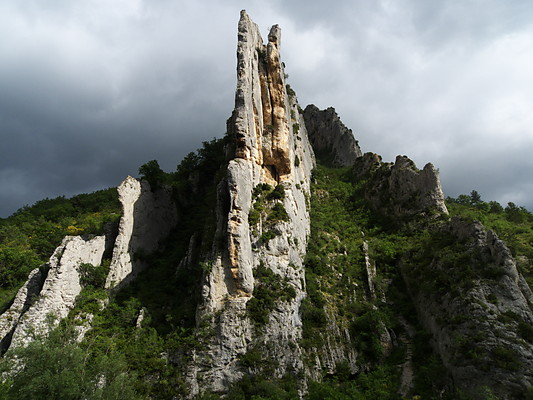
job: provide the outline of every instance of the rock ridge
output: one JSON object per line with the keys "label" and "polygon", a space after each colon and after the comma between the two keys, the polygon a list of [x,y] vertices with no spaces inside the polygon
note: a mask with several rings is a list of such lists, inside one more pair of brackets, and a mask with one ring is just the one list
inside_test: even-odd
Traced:
{"label": "rock ridge", "polygon": [[[435,254],[425,270],[414,272],[413,266],[403,265],[402,270],[423,325],[434,337],[434,348],[451,374],[456,386],[475,398],[484,398],[483,388],[490,388],[499,399],[520,399],[526,391],[533,386],[533,348],[524,335],[521,326],[533,326],[532,292],[516,267],[516,263],[509,250],[493,231],[487,231],[479,221],[471,222],[455,217],[441,229],[441,235],[447,235],[462,248],[461,254],[466,264],[455,265],[445,257],[446,253],[435,250]],[[425,281],[429,279],[435,280],[438,286]],[[426,276],[432,270],[433,276]],[[427,289],[434,286],[435,290]]]}
{"label": "rock ridge", "polygon": [[356,139],[355,139],[351,129],[349,129],[344,125],[333,107],[322,110],[311,104],[306,107],[303,114],[310,141],[316,154],[320,157],[336,166],[349,166],[353,165],[356,159],[362,156],[362,152]]}
{"label": "rock ridge", "polygon": [[418,215],[428,217],[434,215],[447,215],[448,211],[444,200],[444,196],[437,169],[429,162],[422,170],[418,169],[413,161],[406,156],[398,155],[394,163],[384,163],[379,155],[372,153],[366,153],[361,157],[356,159],[353,169],[356,179],[368,179],[364,195],[373,209],[385,215],[400,218],[410,218]]}
{"label": "rock ridge", "polygon": [[[66,236],[59,247],[55,251],[48,264],[31,272],[28,281],[19,291],[11,308],[0,317],[0,321],[10,320],[15,321],[11,328],[11,336],[10,343],[5,342],[6,346],[25,346],[37,335],[44,335],[56,326],[62,319],[66,317],[75,304],[76,297],[82,290],[78,268],[82,264],[100,265],[105,248],[105,236],[99,236],[88,238],[77,236]],[[49,269],[48,273],[44,275],[43,269]],[[44,277],[44,283],[40,283]]]}

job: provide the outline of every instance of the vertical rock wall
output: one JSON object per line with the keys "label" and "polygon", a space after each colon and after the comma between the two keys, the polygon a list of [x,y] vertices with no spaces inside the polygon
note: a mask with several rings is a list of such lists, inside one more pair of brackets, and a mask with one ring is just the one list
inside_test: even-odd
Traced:
{"label": "vertical rock wall", "polygon": [[309,138],[317,155],[337,166],[349,166],[353,165],[356,159],[362,156],[362,152],[357,141],[354,137],[352,131],[343,124],[333,107],[323,110],[319,110],[315,105],[308,105],[304,111],[305,124],[309,134]]}
{"label": "vertical rock wall", "polygon": [[129,176],[117,188],[120,202],[122,203],[123,211],[119,226],[119,232],[115,242],[110,270],[106,283],[106,288],[112,288],[119,285],[124,285],[146,266],[143,257],[147,256],[158,248],[159,242],[165,238],[176,225],[178,219],[175,205],[168,190],[164,188],[160,188],[153,192],[147,181],[139,181]]}
{"label": "vertical rock wall", "polygon": [[[301,370],[300,352],[297,341],[301,335],[301,323],[298,315],[300,302],[304,295],[303,257],[310,228],[309,214],[306,198],[309,192],[311,170],[314,165],[314,155],[308,140],[304,122],[294,95],[288,96],[285,83],[285,76],[280,58],[281,31],[277,25],[271,28],[266,46],[257,27],[243,10],[239,23],[237,55],[237,86],[234,112],[228,122],[228,132],[236,137],[236,157],[229,162],[227,180],[219,189],[219,225],[217,235],[226,238],[225,246],[216,248],[211,271],[207,276],[202,295],[203,299],[199,317],[201,321],[209,321],[216,333],[208,351],[198,354],[196,366],[188,378],[194,392],[206,389],[224,392],[230,383],[240,378],[246,371],[238,359],[253,347],[260,346],[265,357],[275,357],[279,363],[275,374],[280,376],[288,370]],[[253,296],[257,283],[254,273],[260,265],[269,269],[281,278],[285,285],[292,287],[296,295],[288,301],[279,301],[270,314],[266,325],[261,327],[254,326],[247,313],[247,303]],[[286,219],[273,222],[264,216],[250,226],[249,215],[257,198],[253,193],[258,184],[268,184],[272,188],[282,185],[284,193],[283,198],[270,202],[281,204],[287,215]],[[263,234],[268,231],[273,236],[266,240]]]}

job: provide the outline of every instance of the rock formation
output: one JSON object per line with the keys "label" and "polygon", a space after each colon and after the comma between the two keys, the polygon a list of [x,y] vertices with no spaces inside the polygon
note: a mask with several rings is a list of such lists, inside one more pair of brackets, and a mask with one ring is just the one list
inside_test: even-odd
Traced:
{"label": "rock formation", "polygon": [[[8,334],[12,336],[10,341],[4,337],[5,342],[4,347],[25,345],[37,335],[45,334],[67,316],[69,312],[75,305],[76,296],[81,292],[80,276],[78,269],[81,264],[91,264],[95,266],[100,264],[105,248],[105,236],[97,236],[91,239],[85,239],[79,236],[67,236],[55,251],[47,265],[40,269],[32,271],[26,284],[20,289],[10,310],[0,317],[2,321],[9,320],[13,323]],[[42,285],[43,273],[47,268],[48,272]]]}
{"label": "rock formation", "polygon": [[[339,375],[340,371],[353,377],[373,370],[399,343],[406,350],[399,393],[403,396],[414,395],[415,320],[408,323],[405,315],[398,315],[398,326],[385,325],[381,309],[389,311],[396,306],[386,290],[399,280],[403,299],[404,281],[423,327],[433,335],[432,344],[458,387],[477,399],[487,387],[503,399],[520,398],[533,384],[533,351],[531,345],[533,295],[505,244],[479,223],[449,218],[437,171],[430,163],[421,170],[406,156],[398,156],[394,163],[384,163],[378,154],[362,152],[350,129],[346,128],[332,107],[322,111],[311,105],[302,113],[293,90],[285,84],[284,66],[280,59],[281,29],[272,26],[265,45],[256,24],[242,10],[238,30],[236,107],[227,122],[226,151],[234,154],[222,178],[216,174],[216,227],[194,226],[179,238],[179,255],[161,258],[175,279],[170,286],[171,297],[178,292],[174,284],[190,271],[192,278],[180,287],[181,298],[192,301],[187,322],[176,322],[185,332],[197,318],[193,347],[176,348],[176,337],[165,353],[155,353],[168,361],[167,367],[186,382],[190,398],[202,392],[226,393],[232,384],[249,374],[273,379],[292,376],[302,397],[309,380],[321,381],[325,375]],[[0,353],[7,351],[10,345],[25,345],[37,334],[44,334],[71,311],[81,290],[79,267],[83,264],[99,265],[106,247],[114,244],[106,289],[112,295],[143,270],[179,221],[177,205],[185,216],[187,189],[175,196],[163,185],[151,188],[149,182],[128,177],[117,189],[123,210],[117,236],[66,237],[45,266],[32,271],[26,284],[19,290],[9,310],[0,316]],[[323,161],[338,166],[352,166],[350,174],[341,168],[343,181],[337,186],[311,186],[311,173],[316,164],[312,145]],[[304,264],[311,229],[309,207],[318,198],[333,200],[321,203],[335,226],[318,228],[316,251],[309,247],[307,277]],[[196,164],[187,180],[197,199],[204,195],[198,188],[200,166]],[[139,331],[149,324],[153,308],[141,308],[134,324]],[[332,169],[319,167],[314,179],[327,169],[326,182],[333,174]],[[214,183],[203,206],[207,207],[215,191]],[[340,239],[343,230],[350,232],[345,243]],[[92,320],[89,316],[81,330],[88,329]],[[411,238],[417,246],[402,248]],[[157,373],[144,378],[157,382]],[[207,218],[197,225],[215,223]],[[180,384],[164,382],[173,389]]]}
{"label": "rock formation", "polygon": [[348,166],[353,165],[356,159],[362,155],[358,142],[354,137],[352,131],[343,124],[333,107],[323,110],[319,110],[315,105],[308,105],[305,109],[303,114],[309,138],[315,152],[319,156],[324,156],[326,161],[330,162],[336,166]]}
{"label": "rock formation", "polygon": [[444,196],[437,171],[432,164],[428,163],[421,171],[417,169],[413,161],[405,156],[397,156],[395,163],[383,163],[379,155],[372,153],[366,153],[363,157],[357,158],[354,167],[355,176],[369,180],[364,194],[374,210],[391,217],[401,218],[412,217],[417,215],[428,216],[448,213],[444,200]]}
{"label": "rock formation", "polygon": [[3,354],[9,347],[11,343],[13,334],[19,323],[21,317],[36,301],[42,288],[47,271],[43,268],[36,268],[30,273],[26,282],[20,290],[17,293],[9,309],[0,316],[0,354]]}
{"label": "rock formation", "polygon": [[106,283],[106,288],[112,288],[118,285],[124,285],[146,266],[146,261],[142,258],[147,256],[158,248],[159,242],[167,236],[171,229],[177,225],[177,213],[168,188],[159,188],[155,192],[151,190],[150,185],[146,180],[139,181],[131,177],[127,177],[117,188],[123,211],[119,226],[119,232],[115,242],[109,274]]}
{"label": "rock formation", "polygon": [[[194,390],[204,389],[226,391],[229,383],[241,378],[246,369],[238,360],[250,349],[260,347],[266,356],[275,357],[279,363],[275,375],[280,377],[289,369],[301,369],[300,350],[297,343],[301,333],[301,323],[298,316],[299,304],[305,292],[302,266],[309,230],[309,216],[305,197],[309,190],[311,169],[314,165],[314,155],[307,138],[304,121],[298,112],[298,106],[294,94],[288,95],[280,55],[281,30],[277,25],[271,28],[266,46],[257,27],[243,10],[239,23],[237,57],[237,86],[234,112],[228,122],[228,132],[236,137],[235,159],[229,162],[227,180],[221,184],[219,199],[219,226],[217,234],[226,238],[227,247],[215,249],[211,271],[206,277],[203,293],[201,318],[210,320],[217,333],[207,352],[197,355],[196,369],[188,376]],[[263,327],[254,326],[247,313],[247,305],[260,281],[254,275],[260,266],[273,272],[294,295],[285,301],[278,301]],[[253,207],[259,202],[264,203],[263,211],[259,212]],[[251,212],[258,212],[257,219],[250,218]],[[273,217],[273,209],[279,212],[278,218]]]}
{"label": "rock formation", "polygon": [[[429,261],[419,260],[418,264],[406,262],[402,268],[423,325],[434,337],[434,346],[453,377],[455,384],[474,398],[485,398],[483,390],[489,388],[501,399],[519,399],[533,384],[533,348],[530,343],[531,337],[527,333],[533,325],[532,293],[521,274],[517,271],[515,262],[509,250],[493,231],[487,232],[479,222],[468,222],[454,217],[438,234],[442,240],[432,246]],[[448,249],[454,248],[455,258],[450,258]]]}

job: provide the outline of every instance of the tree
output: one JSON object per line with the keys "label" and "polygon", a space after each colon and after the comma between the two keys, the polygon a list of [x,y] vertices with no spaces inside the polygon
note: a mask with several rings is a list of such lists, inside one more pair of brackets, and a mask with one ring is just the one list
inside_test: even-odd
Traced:
{"label": "tree", "polygon": [[150,184],[152,191],[160,187],[163,182],[164,182],[165,178],[165,173],[160,167],[157,160],[152,160],[139,167],[139,173],[142,179],[146,179]]}
{"label": "tree", "polygon": [[0,398],[11,399],[43,400],[48,399],[78,400],[85,399],[134,399],[139,398],[133,388],[133,377],[127,371],[124,357],[118,353],[102,354],[90,357],[86,350],[72,340],[73,330],[67,327],[54,330],[49,336],[39,338],[25,347],[21,347],[10,350],[0,361],[0,369],[1,377],[0,388],[2,392]]}
{"label": "tree", "polygon": [[481,197],[479,193],[476,190],[472,190],[470,194],[470,200],[472,205],[475,205],[481,202]]}

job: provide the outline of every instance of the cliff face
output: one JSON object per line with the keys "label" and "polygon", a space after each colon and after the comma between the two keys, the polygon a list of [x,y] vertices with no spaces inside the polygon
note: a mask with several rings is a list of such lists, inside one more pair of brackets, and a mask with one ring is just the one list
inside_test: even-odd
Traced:
{"label": "cliff face", "polygon": [[2,339],[2,348],[7,349],[10,345],[19,346],[27,344],[36,335],[44,335],[66,317],[75,304],[76,296],[81,292],[80,275],[79,268],[81,264],[91,264],[95,266],[100,264],[105,247],[105,236],[99,236],[86,240],[78,236],[67,236],[53,254],[48,264],[32,272],[26,284],[19,291],[10,309],[0,317],[0,323]]}
{"label": "cliff face", "polygon": [[[422,324],[433,334],[435,348],[453,377],[455,384],[474,398],[484,398],[480,388],[489,388],[501,399],[519,399],[533,384],[533,352],[526,326],[533,326],[532,293],[521,274],[516,270],[516,263],[509,250],[493,231],[487,232],[480,222],[468,222],[454,217],[437,235],[440,240],[433,244],[428,258],[418,258],[404,263],[402,269],[420,316]],[[448,252],[453,248],[454,253]]]}
{"label": "cliff face", "polygon": [[160,241],[166,237],[177,222],[177,213],[168,188],[159,188],[155,192],[151,190],[150,185],[146,180],[140,181],[128,176],[117,188],[123,211],[119,226],[119,231],[115,241],[110,269],[106,282],[106,288],[112,288],[116,286],[127,284],[139,272],[146,267],[146,261],[142,258],[147,256],[158,248]]}
{"label": "cliff face", "polygon": [[[298,112],[296,98],[287,94],[283,66],[280,60],[281,31],[277,25],[270,30],[267,45],[263,44],[257,25],[251,21],[246,13],[242,11],[239,23],[237,57],[237,87],[234,112],[228,122],[228,132],[236,138],[236,157],[228,163],[227,180],[221,184],[219,192],[219,225],[217,236],[225,237],[224,246],[215,246],[211,272],[206,277],[202,298],[200,320],[208,320],[217,333],[207,351],[198,354],[196,368],[188,377],[194,389],[226,390],[229,383],[242,377],[248,369],[238,360],[252,349],[261,348],[267,358],[271,357],[279,361],[274,375],[281,376],[289,369],[301,369],[299,342],[301,326],[298,314],[299,304],[304,294],[303,261],[309,230],[309,214],[305,199],[309,191],[311,169],[314,165],[314,154],[308,141],[303,119]],[[267,285],[262,274],[272,275],[290,295],[276,302],[274,309],[266,311],[265,320],[259,322],[249,315],[254,308],[247,303],[253,298],[260,298],[258,289]],[[207,369],[205,362],[210,359]]]}
{"label": "cliff face", "polygon": [[324,155],[333,165],[340,166],[349,166],[353,165],[356,159],[362,156],[361,150],[357,141],[354,137],[352,131],[343,124],[333,107],[323,110],[319,110],[315,105],[308,105],[305,109],[303,114],[310,141],[317,155]]}

